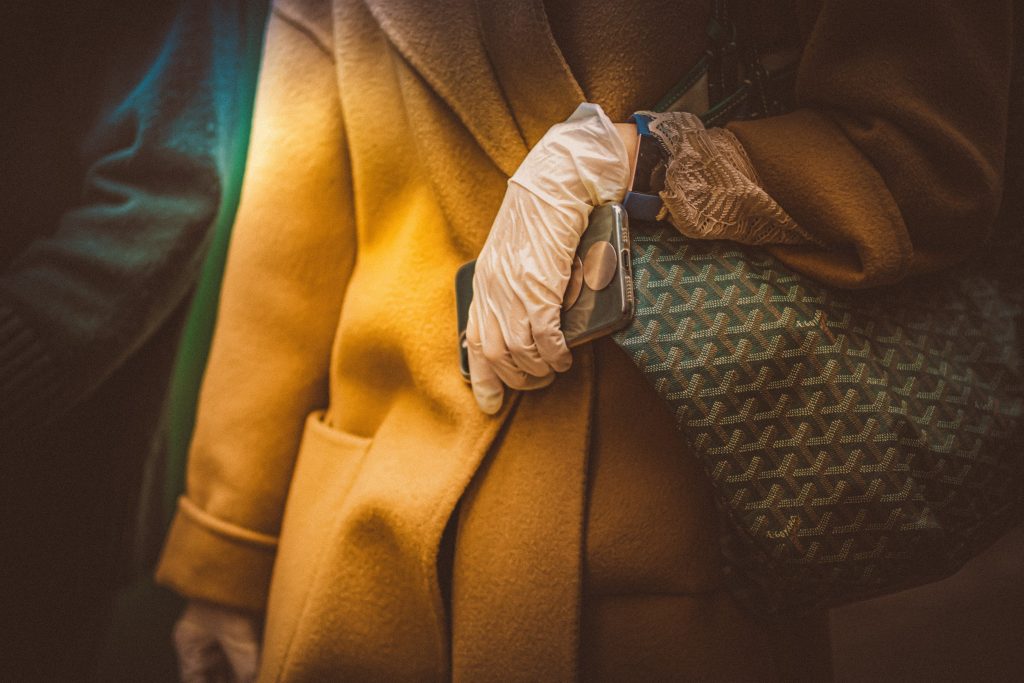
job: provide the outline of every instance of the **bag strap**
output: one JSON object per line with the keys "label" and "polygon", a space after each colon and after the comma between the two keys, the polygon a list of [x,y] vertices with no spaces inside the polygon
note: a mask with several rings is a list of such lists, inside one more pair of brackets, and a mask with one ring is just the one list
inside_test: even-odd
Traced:
{"label": "bag strap", "polygon": [[[767,46],[755,30],[750,4],[733,0],[712,0],[711,11],[706,30],[709,45],[705,54],[694,66],[651,110],[657,112],[685,110],[698,113],[706,126],[718,126],[735,119],[757,118],[781,114],[791,108],[798,56],[796,51],[783,59],[775,58],[769,69],[763,56],[771,46]],[[701,97],[697,90],[706,88],[706,97]]]}
{"label": "bag strap", "polygon": [[739,67],[736,25],[731,20],[732,14],[729,0],[712,0],[711,14],[706,31],[709,42],[707,53],[708,61],[708,99],[712,104],[726,99],[726,95],[735,92],[739,84]]}

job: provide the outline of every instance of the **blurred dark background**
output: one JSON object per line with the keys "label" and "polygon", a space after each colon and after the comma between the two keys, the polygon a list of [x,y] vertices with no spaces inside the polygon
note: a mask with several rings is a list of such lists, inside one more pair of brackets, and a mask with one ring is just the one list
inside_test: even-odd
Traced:
{"label": "blurred dark background", "polygon": [[175,668],[169,633],[180,600],[152,585],[149,574],[181,476],[191,414],[215,309],[216,289],[243,169],[266,5],[258,1],[28,0],[0,4],[0,546],[1,681],[174,680]]}

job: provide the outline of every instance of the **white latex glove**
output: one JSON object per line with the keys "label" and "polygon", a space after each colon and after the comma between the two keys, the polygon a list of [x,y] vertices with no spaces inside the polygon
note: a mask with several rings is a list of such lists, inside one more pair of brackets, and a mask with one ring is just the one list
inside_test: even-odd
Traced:
{"label": "white latex glove", "polygon": [[623,198],[629,184],[630,164],[624,143],[612,123],[597,104],[583,103],[565,122],[553,126],[529,153],[509,182],[506,195],[477,261],[466,336],[473,392],[482,411],[492,415],[501,408],[505,385],[515,389],[537,389],[552,383],[555,373],[567,370],[573,361],[560,328],[561,301],[570,275],[573,257],[593,207]]}
{"label": "white latex glove", "polygon": [[240,683],[251,683],[257,676],[260,641],[258,620],[250,614],[215,604],[196,601],[190,601],[174,628],[174,642],[178,658],[180,678],[183,683],[206,683],[236,681]]}

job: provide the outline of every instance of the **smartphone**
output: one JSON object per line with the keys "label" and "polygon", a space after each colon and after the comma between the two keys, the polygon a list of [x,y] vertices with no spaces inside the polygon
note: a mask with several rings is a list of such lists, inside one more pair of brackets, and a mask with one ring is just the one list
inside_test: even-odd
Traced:
{"label": "smartphone", "polygon": [[[609,203],[593,209],[577,250],[568,285],[563,298],[561,320],[561,328],[569,347],[575,347],[622,329],[632,321],[634,308],[628,218],[621,204]],[[459,268],[455,279],[460,367],[463,378],[469,382],[468,348],[465,334],[473,291],[472,286],[476,261],[470,261]]]}

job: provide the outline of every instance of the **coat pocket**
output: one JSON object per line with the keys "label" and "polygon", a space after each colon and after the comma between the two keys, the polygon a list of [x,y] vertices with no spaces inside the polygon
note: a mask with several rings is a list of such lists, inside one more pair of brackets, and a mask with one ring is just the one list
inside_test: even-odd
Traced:
{"label": "coat pocket", "polygon": [[269,632],[291,633],[297,623],[307,593],[314,582],[322,550],[329,545],[337,526],[345,499],[357,475],[372,439],[338,431],[324,423],[322,410],[309,415],[306,421],[284,514],[268,607],[267,642],[272,643]]}

